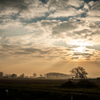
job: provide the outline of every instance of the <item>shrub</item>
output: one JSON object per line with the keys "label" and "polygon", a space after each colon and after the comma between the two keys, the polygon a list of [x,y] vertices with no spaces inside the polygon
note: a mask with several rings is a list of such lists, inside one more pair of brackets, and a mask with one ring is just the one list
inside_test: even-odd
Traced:
{"label": "shrub", "polygon": [[88,81],[89,80],[80,80],[77,84],[77,86],[83,88],[87,88],[98,87],[96,84],[96,83]]}
{"label": "shrub", "polygon": [[71,81],[69,81],[64,83],[60,86],[62,87],[73,88],[77,87],[76,84]]}
{"label": "shrub", "polygon": [[71,81],[66,82],[61,85],[61,87],[68,88],[88,88],[97,87],[95,88],[99,87],[95,84],[97,83],[91,82],[88,80],[80,80],[80,81],[76,83]]}

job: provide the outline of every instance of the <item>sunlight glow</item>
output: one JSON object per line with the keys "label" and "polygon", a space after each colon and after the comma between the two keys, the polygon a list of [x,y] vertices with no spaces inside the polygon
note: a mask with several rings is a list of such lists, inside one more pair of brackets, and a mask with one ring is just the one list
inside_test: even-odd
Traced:
{"label": "sunlight glow", "polygon": [[76,51],[82,53],[85,51],[86,47],[78,47],[73,49]]}
{"label": "sunlight glow", "polygon": [[91,41],[89,41],[81,39],[76,39],[78,40],[74,40],[70,41],[70,45],[74,45],[83,47],[87,46],[91,46],[93,44],[89,42]]}

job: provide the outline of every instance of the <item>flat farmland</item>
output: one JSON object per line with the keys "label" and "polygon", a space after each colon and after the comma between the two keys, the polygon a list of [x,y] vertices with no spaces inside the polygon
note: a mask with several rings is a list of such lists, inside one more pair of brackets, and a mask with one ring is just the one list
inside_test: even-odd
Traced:
{"label": "flat farmland", "polygon": [[[67,88],[61,87],[62,84],[68,81],[69,80],[59,80],[61,79],[57,80],[43,79],[0,79],[0,100],[71,100],[71,97],[73,97],[73,100],[100,100],[100,80],[92,79],[88,81],[94,82],[96,83],[98,87],[96,88],[92,87],[94,88]],[[77,82],[80,80],[70,80],[73,82]],[[5,90],[7,89],[8,91],[8,95],[7,92]]]}

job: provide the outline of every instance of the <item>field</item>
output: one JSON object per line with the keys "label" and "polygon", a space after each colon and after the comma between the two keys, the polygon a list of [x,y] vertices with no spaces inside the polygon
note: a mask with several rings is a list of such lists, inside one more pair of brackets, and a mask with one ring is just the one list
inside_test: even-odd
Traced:
{"label": "field", "polygon": [[[90,80],[88,81],[94,82],[96,83],[98,87],[94,88],[96,87],[88,88],[67,88],[61,87],[61,83],[62,84],[68,81],[69,80],[55,80],[39,79],[0,79],[0,100],[71,100],[71,97],[73,97],[73,100],[100,100],[100,80]],[[78,82],[80,80],[71,80],[74,82]],[[6,89],[8,90],[8,94],[7,95]]]}

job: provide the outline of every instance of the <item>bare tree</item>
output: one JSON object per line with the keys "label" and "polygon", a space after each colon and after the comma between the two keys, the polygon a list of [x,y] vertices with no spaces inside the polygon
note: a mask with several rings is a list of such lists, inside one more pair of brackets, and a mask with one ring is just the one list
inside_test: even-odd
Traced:
{"label": "bare tree", "polygon": [[37,74],[35,73],[33,73],[33,77],[36,78]]}
{"label": "bare tree", "polygon": [[73,76],[76,78],[86,78],[87,76],[86,75],[88,74],[83,67],[77,66],[79,67],[73,68],[70,72],[72,73],[72,77]]}

